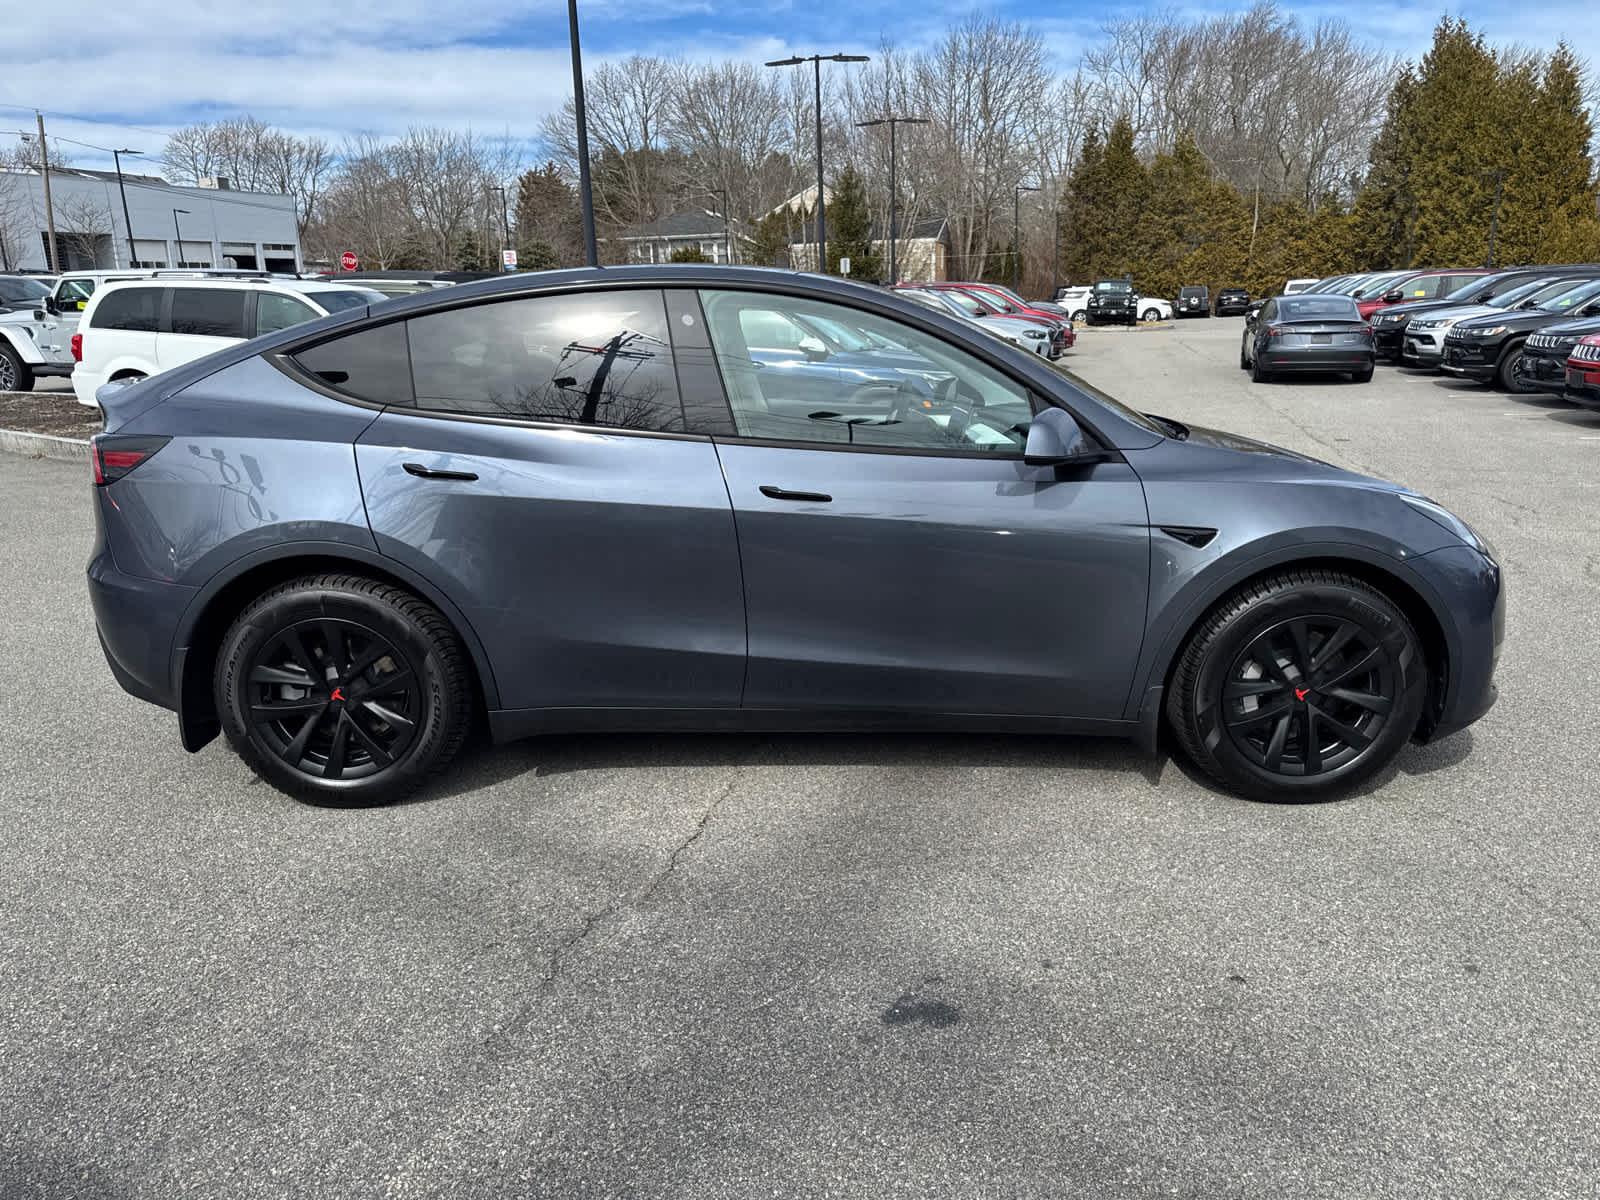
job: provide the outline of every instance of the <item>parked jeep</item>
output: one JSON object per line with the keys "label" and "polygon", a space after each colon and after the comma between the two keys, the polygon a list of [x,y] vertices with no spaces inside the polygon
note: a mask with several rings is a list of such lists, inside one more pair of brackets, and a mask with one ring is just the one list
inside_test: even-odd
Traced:
{"label": "parked jeep", "polygon": [[1192,285],[1180,287],[1175,307],[1175,315],[1180,318],[1185,317],[1204,317],[1208,319],[1211,315],[1209,287],[1202,285]]}
{"label": "parked jeep", "polygon": [[1086,305],[1086,320],[1089,325],[1112,323],[1137,324],[1139,296],[1134,289],[1130,279],[1099,279],[1094,285]]}

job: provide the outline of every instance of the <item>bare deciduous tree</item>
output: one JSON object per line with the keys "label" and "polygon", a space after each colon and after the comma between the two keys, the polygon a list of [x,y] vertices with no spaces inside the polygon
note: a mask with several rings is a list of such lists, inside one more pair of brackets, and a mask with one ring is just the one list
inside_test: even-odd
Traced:
{"label": "bare deciduous tree", "polygon": [[297,227],[303,237],[315,214],[334,162],[328,144],[320,138],[299,138],[275,129],[250,116],[213,123],[188,126],[170,135],[162,156],[163,167],[171,182],[194,185],[207,178],[226,178],[235,188],[292,195],[295,199]]}

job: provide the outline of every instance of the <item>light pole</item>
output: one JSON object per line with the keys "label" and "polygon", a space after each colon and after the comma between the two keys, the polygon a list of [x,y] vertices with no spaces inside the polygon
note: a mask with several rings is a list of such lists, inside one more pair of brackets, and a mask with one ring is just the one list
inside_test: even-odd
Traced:
{"label": "light pole", "polygon": [[814,65],[815,87],[815,119],[817,174],[816,234],[818,250],[817,271],[826,273],[825,203],[824,198],[822,124],[820,65],[821,61],[844,62],[869,62],[869,56],[837,54],[831,55],[796,56],[787,59],[765,62],[766,67],[785,67],[810,62]]}
{"label": "light pole", "polygon": [[1502,195],[1503,169],[1481,172],[1479,176],[1485,178],[1492,175],[1496,180],[1496,191],[1494,208],[1489,236],[1488,255],[1486,266],[1493,267],[1495,239]]}
{"label": "light pole", "polygon": [[176,240],[175,245],[175,266],[181,268],[184,264],[182,258],[181,232],[178,219],[179,214],[189,215],[191,211],[173,207],[174,224]]}
{"label": "light pole", "polygon": [[502,203],[502,241],[501,245],[502,255],[501,270],[505,271],[504,252],[509,244],[509,225],[507,212],[508,204],[506,189],[501,185],[489,185],[488,190],[499,193]]}
{"label": "light pole", "polygon": [[890,249],[890,285],[898,283],[897,262],[897,242],[898,236],[897,213],[896,146],[895,130],[898,124],[929,124],[928,119],[909,117],[888,117],[857,123],[859,128],[874,127],[888,124],[890,132],[890,191],[891,195],[889,241]]}
{"label": "light pole", "polygon": [[114,162],[124,215],[129,253],[129,268],[134,267],[138,261],[131,228],[131,223],[122,172],[120,166],[120,154],[141,155],[141,151],[124,148],[113,150]]}
{"label": "light pole", "polygon": [[1040,187],[1017,184],[1014,189],[1014,224],[1013,247],[1013,291],[1017,291],[1019,284],[1020,242],[1020,193],[1025,190],[1032,192],[1041,191]]}
{"label": "light pole", "polygon": [[598,265],[584,99],[579,31],[576,0],[568,0],[570,39],[574,87],[574,102],[580,182],[580,194],[583,222],[586,262],[591,268]]}

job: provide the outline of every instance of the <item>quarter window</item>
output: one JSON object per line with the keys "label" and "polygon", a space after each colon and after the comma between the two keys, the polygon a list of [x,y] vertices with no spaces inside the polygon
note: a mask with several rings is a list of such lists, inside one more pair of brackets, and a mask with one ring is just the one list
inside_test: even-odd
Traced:
{"label": "quarter window", "polygon": [[314,345],[295,354],[292,359],[299,367],[327,386],[364,401],[385,405],[408,405],[412,403],[412,384],[408,361],[405,325],[400,321],[370,327]]}
{"label": "quarter window", "polygon": [[129,287],[106,292],[93,314],[92,327],[141,332],[158,332],[161,303],[165,289],[160,287]]}
{"label": "quarter window", "polygon": [[685,423],[675,375],[663,300],[659,291],[647,290],[536,297],[474,305],[416,317],[407,323],[417,407],[435,411],[659,432],[684,431]]}
{"label": "quarter window", "polygon": [[245,338],[244,304],[247,293],[242,289],[194,288],[174,288],[171,307],[170,324],[171,333],[239,339]]}
{"label": "quarter window", "polygon": [[739,436],[792,442],[929,452],[1018,455],[1024,446],[1033,411],[1027,390],[958,347],[916,328],[879,315],[806,299],[751,292],[704,291],[700,297]]}

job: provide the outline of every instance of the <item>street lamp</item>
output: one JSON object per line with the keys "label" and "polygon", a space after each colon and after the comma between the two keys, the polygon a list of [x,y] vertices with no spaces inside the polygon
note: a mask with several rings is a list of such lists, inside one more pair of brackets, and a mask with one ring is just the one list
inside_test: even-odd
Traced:
{"label": "street lamp", "polygon": [[501,185],[489,185],[487,190],[499,193],[502,201],[502,258],[501,269],[505,271],[504,252],[509,244],[509,225],[507,212],[508,204],[506,189]]}
{"label": "street lamp", "polygon": [[890,251],[890,284],[898,284],[897,261],[897,243],[898,235],[897,212],[896,149],[895,129],[898,124],[930,124],[929,119],[890,116],[857,123],[858,127],[875,127],[887,124],[890,130],[890,188],[891,196],[889,237]]}
{"label": "street lamp", "polygon": [[113,150],[114,162],[124,215],[129,253],[129,268],[134,267],[138,261],[131,228],[131,223],[122,172],[120,166],[120,155],[124,153],[132,155],[143,155],[141,151],[125,148]]}
{"label": "street lamp", "polygon": [[181,232],[178,219],[179,214],[190,215],[190,211],[178,208],[173,208],[174,224],[176,238],[175,249],[175,261],[174,265],[181,268],[183,264],[182,255]]}
{"label": "street lamp", "polygon": [[571,55],[574,84],[574,100],[581,201],[586,259],[587,266],[594,267],[598,266],[584,98],[579,31],[576,0],[568,0]]}
{"label": "street lamp", "polygon": [[826,274],[825,232],[822,127],[820,65],[821,61],[844,62],[867,62],[870,56],[835,54],[828,55],[797,56],[785,59],[766,62],[766,67],[785,67],[810,62],[814,65],[816,105],[815,109],[816,119],[817,193],[816,232],[818,251],[818,271]]}
{"label": "street lamp", "polygon": [[1495,203],[1489,237],[1487,267],[1493,267],[1495,238],[1502,195],[1503,169],[1496,169],[1492,171],[1480,172],[1480,177],[1485,178],[1492,175],[1496,180],[1496,188]]}
{"label": "street lamp", "polygon": [[1041,191],[1040,187],[1017,184],[1014,189],[1014,224],[1013,247],[1013,291],[1018,291],[1019,283],[1020,241],[1020,193],[1025,190],[1032,192]]}

